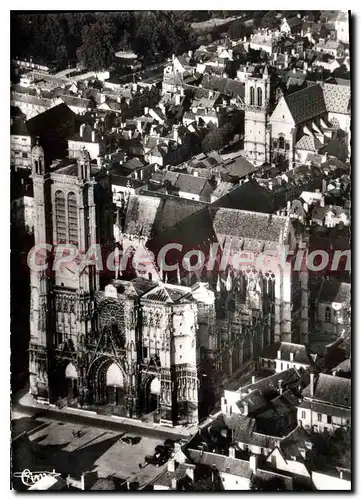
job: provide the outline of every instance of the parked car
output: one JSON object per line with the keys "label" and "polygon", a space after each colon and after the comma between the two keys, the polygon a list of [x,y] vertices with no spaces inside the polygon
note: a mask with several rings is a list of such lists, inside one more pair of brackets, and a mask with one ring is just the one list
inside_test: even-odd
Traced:
{"label": "parked car", "polygon": [[168,456],[163,454],[157,453],[153,454],[155,455],[147,455],[145,458],[145,462],[148,464],[154,465],[157,467],[158,467],[165,464],[168,460]]}

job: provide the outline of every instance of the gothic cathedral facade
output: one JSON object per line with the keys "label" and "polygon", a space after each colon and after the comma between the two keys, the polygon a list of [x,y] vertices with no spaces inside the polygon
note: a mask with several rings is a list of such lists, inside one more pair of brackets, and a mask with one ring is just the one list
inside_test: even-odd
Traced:
{"label": "gothic cathedral facade", "polygon": [[[31,271],[31,305],[30,316],[31,332],[29,355],[30,392],[37,401],[79,407],[90,410],[135,418],[148,414],[157,421],[170,424],[186,424],[198,422],[198,407],[201,401],[202,377],[198,369],[199,338],[198,311],[203,312],[205,302],[213,308],[214,294],[208,288],[197,285],[192,288],[149,282],[142,279],[127,281],[105,279],[100,271],[102,267],[90,264],[81,265],[80,258],[95,244],[108,251],[114,248],[112,194],[109,177],[105,171],[92,169],[89,155],[84,149],[77,160],[68,159],[46,168],[43,148],[37,144],[32,150],[32,174],[34,189],[35,227],[35,243]],[[76,258],[63,259],[62,266],[57,265],[65,247],[80,250]]]}

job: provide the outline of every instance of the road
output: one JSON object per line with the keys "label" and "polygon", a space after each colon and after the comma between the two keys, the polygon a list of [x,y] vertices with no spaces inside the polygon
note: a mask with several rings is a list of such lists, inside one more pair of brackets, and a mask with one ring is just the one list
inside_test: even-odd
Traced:
{"label": "road", "polygon": [[90,426],[101,429],[119,432],[131,432],[140,436],[147,437],[153,437],[159,439],[184,439],[185,435],[182,433],[177,434],[176,430],[168,431],[164,428],[155,427],[157,428],[141,427],[127,422],[123,422],[115,420],[102,420],[96,416],[80,414],[74,414],[62,412],[51,408],[41,409],[22,405],[14,398],[15,400],[12,405],[12,411],[28,417],[35,417],[35,420],[40,419],[43,421],[46,419],[54,421],[64,422],[78,424],[86,426]]}

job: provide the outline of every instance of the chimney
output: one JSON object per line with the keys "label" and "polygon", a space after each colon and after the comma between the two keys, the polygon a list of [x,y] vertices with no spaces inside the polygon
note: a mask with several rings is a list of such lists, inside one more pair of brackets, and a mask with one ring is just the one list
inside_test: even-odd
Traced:
{"label": "chimney", "polygon": [[283,392],[282,383],[283,381],[282,380],[278,380],[278,391],[281,396]]}
{"label": "chimney", "polygon": [[251,470],[254,475],[256,475],[257,471],[257,456],[255,455],[251,455],[249,461],[249,465]]}
{"label": "chimney", "polygon": [[177,142],[178,140],[178,128],[176,127],[174,127],[173,132],[173,140]]}
{"label": "chimney", "polygon": [[290,361],[294,361],[294,353],[292,352],[290,352]]}
{"label": "chimney", "polygon": [[293,74],[296,74],[296,68],[293,68],[292,72],[293,70]]}
{"label": "chimney", "polygon": [[253,385],[256,381],[256,379],[254,375],[252,377],[252,383]]}
{"label": "chimney", "polygon": [[231,458],[235,458],[235,448],[234,446],[230,446],[229,449],[229,457]]}
{"label": "chimney", "polygon": [[175,472],[175,461],[176,460],[172,459],[168,461],[168,467],[167,465],[168,472]]}
{"label": "chimney", "polygon": [[176,490],[177,488],[177,480],[176,478],[172,478],[171,483],[171,488],[172,490]]}
{"label": "chimney", "polygon": [[310,395],[313,399],[314,395],[314,373],[311,372],[310,375]]}
{"label": "chimney", "polygon": [[92,141],[94,144],[95,140],[95,130],[93,130],[92,133]]}
{"label": "chimney", "polygon": [[193,53],[192,50],[189,50],[188,53],[189,58],[192,58],[193,57]]}
{"label": "chimney", "polygon": [[320,201],[320,206],[323,207],[325,206],[325,199],[324,195],[322,195]]}
{"label": "chimney", "polygon": [[277,359],[281,359],[281,351],[280,348],[277,352]]}
{"label": "chimney", "polygon": [[340,479],[343,479],[343,472],[344,471],[340,470]]}
{"label": "chimney", "polygon": [[147,115],[149,112],[149,107],[144,107],[144,115]]}
{"label": "chimney", "polygon": [[248,415],[248,403],[244,402],[243,405],[243,415],[246,416]]}

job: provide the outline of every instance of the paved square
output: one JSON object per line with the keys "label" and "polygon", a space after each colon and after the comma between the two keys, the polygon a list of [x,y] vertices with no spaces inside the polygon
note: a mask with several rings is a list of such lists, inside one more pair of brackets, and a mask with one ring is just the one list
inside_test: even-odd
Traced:
{"label": "paved square", "polygon": [[[137,437],[137,433],[127,433],[111,431],[63,422],[51,422],[47,427],[33,433],[30,438],[39,448],[47,465],[52,466],[59,472],[72,475],[78,475],[86,471],[97,470],[100,477],[111,475],[124,479],[129,477],[131,481],[137,481],[142,485],[148,482],[159,473],[161,469],[149,464],[140,470],[139,464],[144,465],[145,456],[154,453],[155,446],[163,443],[164,439],[157,439],[139,436],[140,440],[137,444],[126,444],[119,438],[129,435]],[[80,437],[74,436],[74,434],[80,431]]]}

